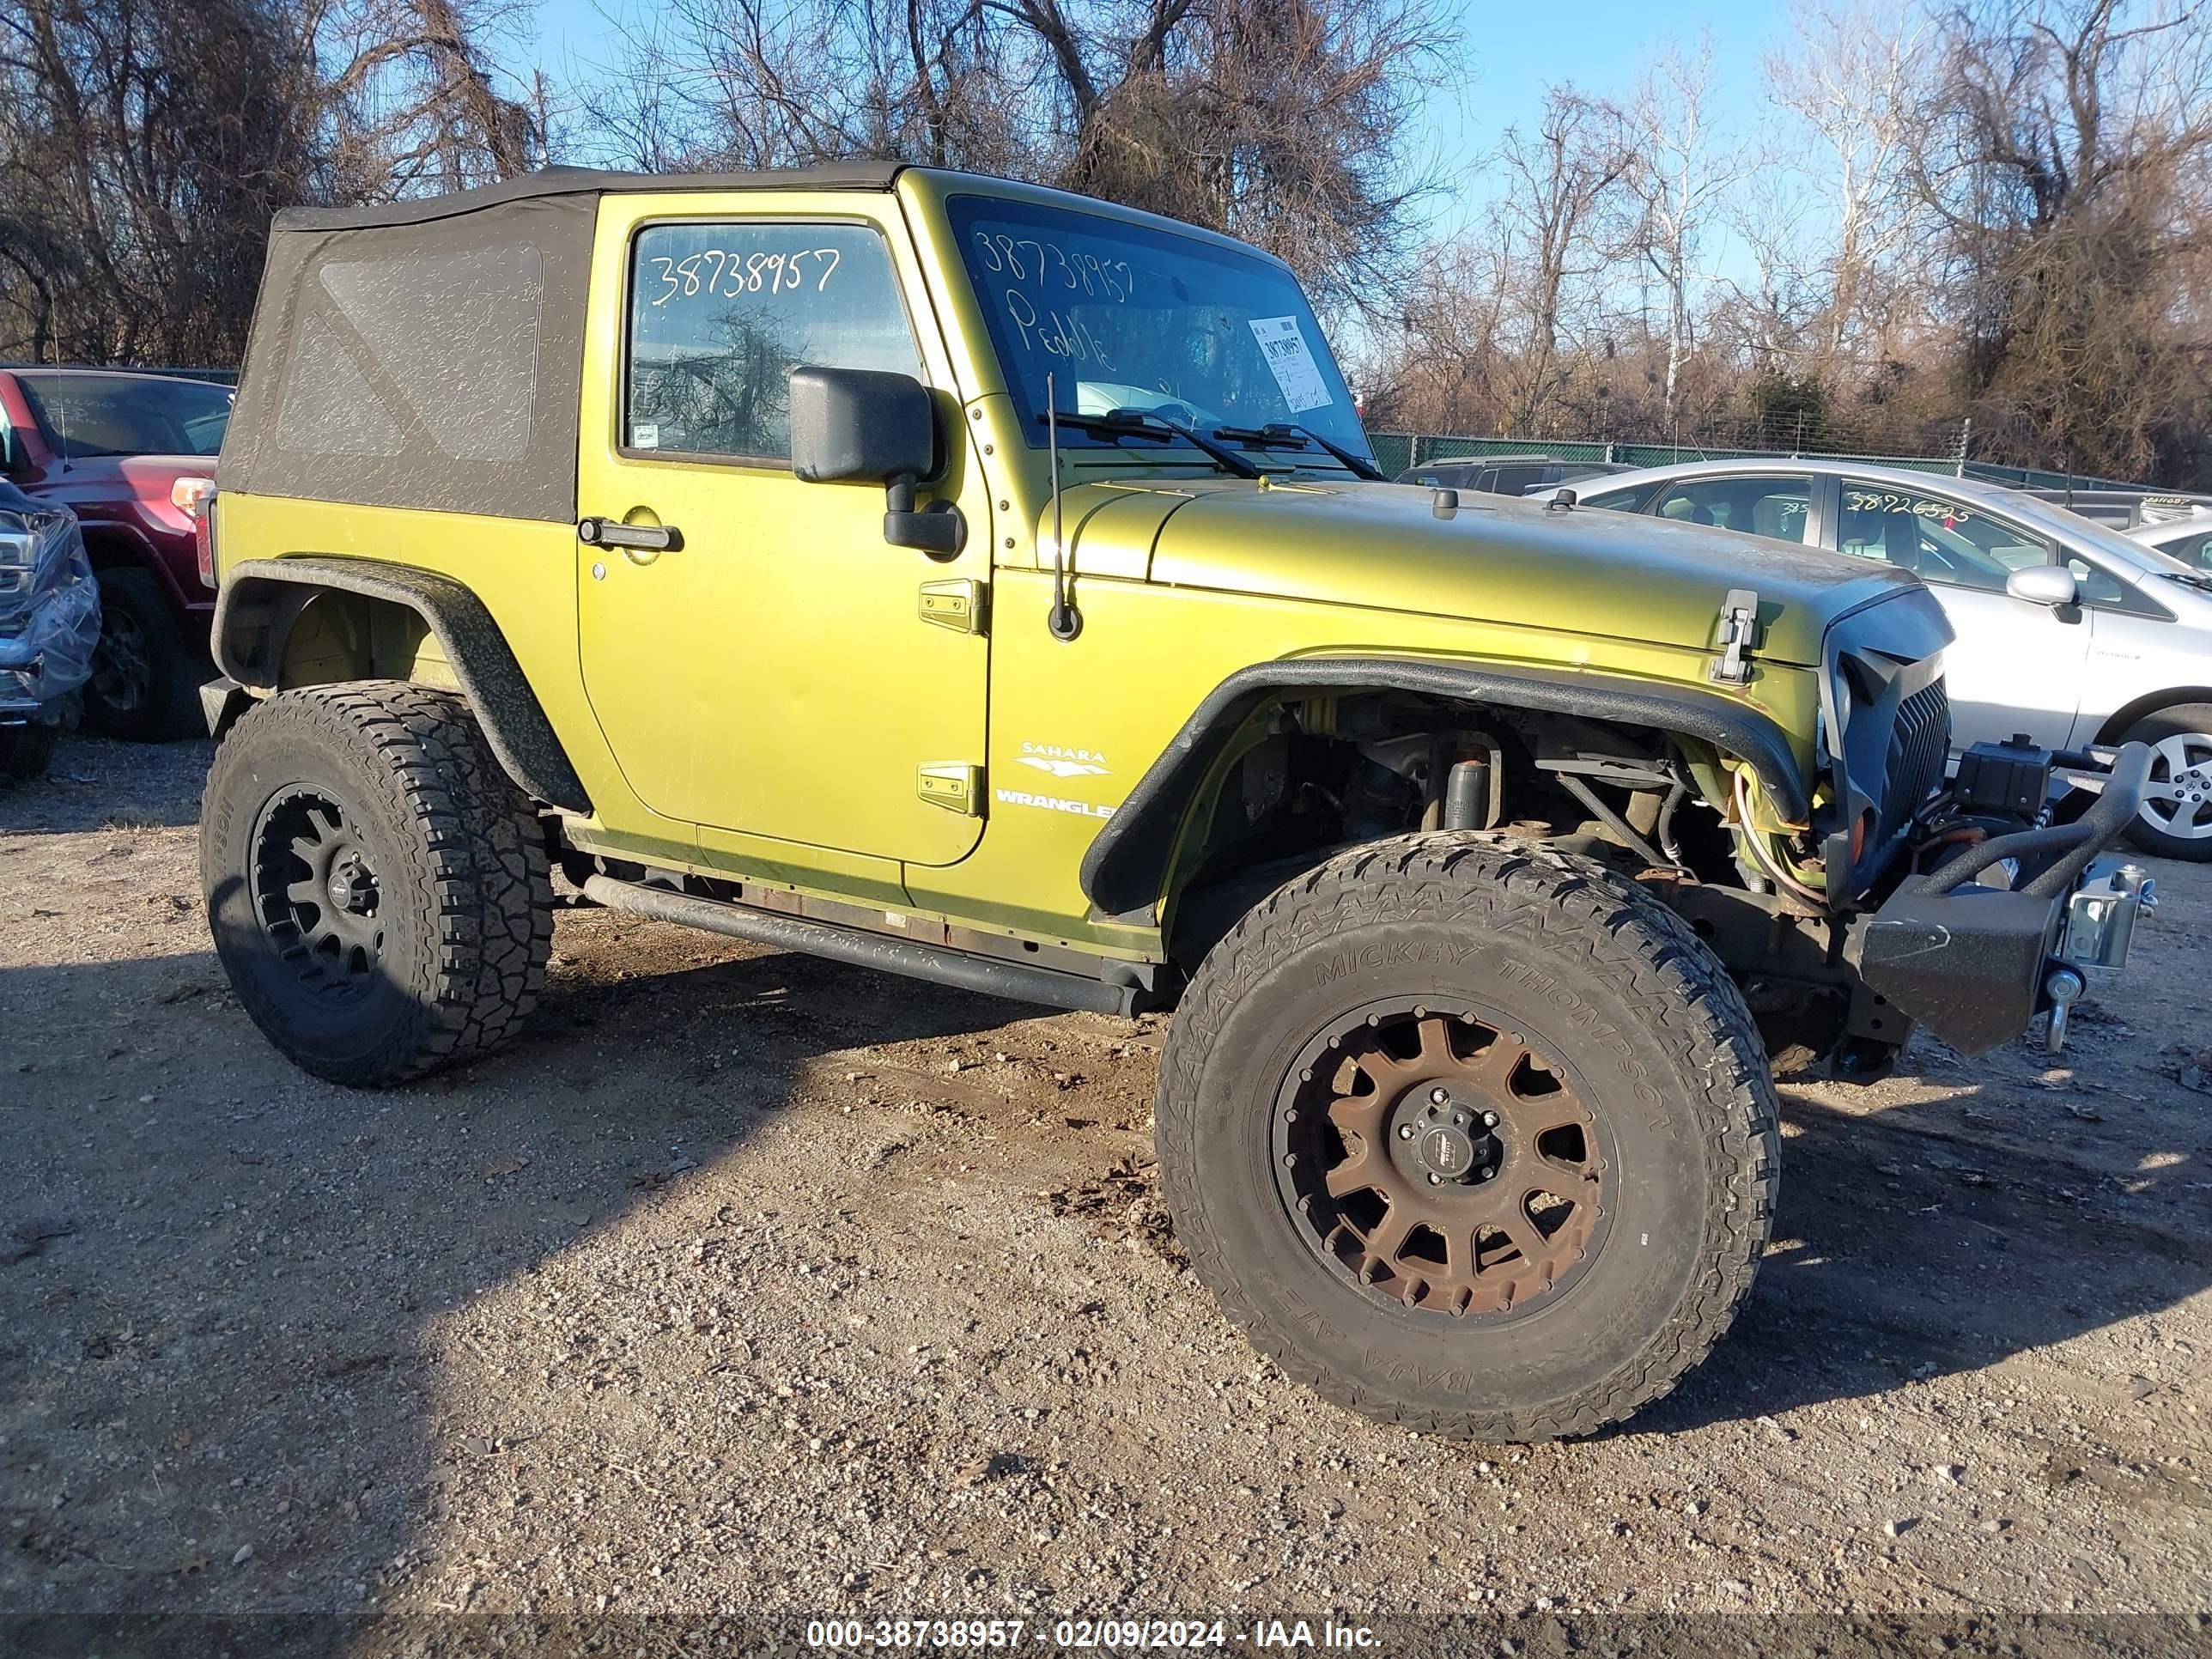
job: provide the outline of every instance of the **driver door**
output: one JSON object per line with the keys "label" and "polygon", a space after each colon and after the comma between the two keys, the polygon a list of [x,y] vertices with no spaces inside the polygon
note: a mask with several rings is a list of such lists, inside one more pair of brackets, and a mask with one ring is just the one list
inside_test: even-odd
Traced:
{"label": "driver door", "polygon": [[[603,198],[595,261],[577,501],[580,519],[672,532],[664,549],[577,544],[582,680],[627,782],[656,813],[742,837],[702,836],[709,848],[805,866],[805,855],[746,843],[753,838],[924,865],[954,863],[975,847],[983,823],[975,772],[984,760],[988,644],[980,625],[990,574],[991,506],[957,416],[958,402],[892,198],[854,198],[832,218],[760,194],[758,211],[702,213],[699,194]],[[934,495],[956,501],[968,519],[965,550],[949,560],[885,544],[881,486],[804,483],[790,471],[787,375],[799,364],[899,371],[933,386],[950,460]]]}
{"label": "driver door", "polygon": [[2049,562],[2053,551],[2047,538],[1941,493],[1848,477],[1840,480],[1838,509],[1834,519],[1838,551],[1887,562],[1917,574],[1942,606],[1958,636],[1945,653],[1945,678],[1951,705],[1953,751],[2024,732],[2039,744],[2059,748],[2068,744],[2082,696],[2091,631],[2079,607],[2053,607],[2010,597],[2005,581],[2014,569]]}

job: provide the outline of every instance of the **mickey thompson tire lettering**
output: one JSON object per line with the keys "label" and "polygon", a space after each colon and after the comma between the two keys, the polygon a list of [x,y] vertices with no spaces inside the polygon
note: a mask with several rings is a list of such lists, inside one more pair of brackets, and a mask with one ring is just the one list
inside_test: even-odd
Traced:
{"label": "mickey thompson tire lettering", "polygon": [[[204,793],[201,845],[203,880],[216,947],[247,1012],[279,1050],[312,1073],[350,1086],[386,1087],[489,1053],[518,1033],[536,1006],[550,953],[552,914],[548,857],[534,810],[495,758],[465,700],[445,691],[401,682],[355,682],[283,692],[243,714],[219,747]],[[343,944],[357,944],[348,972],[316,972],[301,939],[320,929],[325,893],[333,913],[356,907]],[[343,868],[317,868],[321,844],[343,837]],[[302,903],[277,903],[289,888]]]}
{"label": "mickey thompson tire lettering", "polygon": [[[1768,1236],[1779,1176],[1775,1103],[1763,1048],[1742,998],[1717,960],[1674,913],[1594,862],[1491,836],[1447,832],[1365,845],[1295,879],[1258,906],[1206,957],[1182,1000],[1165,1047],[1155,1115],[1164,1196],[1195,1269],[1233,1321],[1290,1375],[1355,1411],[1424,1431],[1486,1440],[1528,1441],[1593,1432],[1664,1395],[1711,1350],[1748,1291]],[[1456,1030],[1507,1031],[1548,1063],[1510,1087],[1564,1089],[1592,1125],[1584,1154],[1606,1171],[1604,1215],[1573,1267],[1499,1311],[1431,1305],[1418,1282],[1404,1300],[1372,1283],[1375,1263],[1346,1272],[1310,1211],[1285,1201],[1284,1101],[1314,1069],[1317,1037],[1371,1008],[1466,1022]],[[1419,1104],[1431,1095],[1426,1079],[1403,1097]]]}

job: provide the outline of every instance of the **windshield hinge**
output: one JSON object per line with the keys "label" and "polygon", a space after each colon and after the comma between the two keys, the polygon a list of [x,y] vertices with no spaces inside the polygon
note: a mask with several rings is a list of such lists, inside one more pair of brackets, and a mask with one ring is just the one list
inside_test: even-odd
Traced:
{"label": "windshield hinge", "polygon": [[1753,646],[1759,599],[1755,590],[1735,589],[1728,592],[1719,611],[1717,642],[1723,654],[1711,660],[1708,677],[1716,683],[1741,685],[1749,682],[1752,669],[1746,655]]}

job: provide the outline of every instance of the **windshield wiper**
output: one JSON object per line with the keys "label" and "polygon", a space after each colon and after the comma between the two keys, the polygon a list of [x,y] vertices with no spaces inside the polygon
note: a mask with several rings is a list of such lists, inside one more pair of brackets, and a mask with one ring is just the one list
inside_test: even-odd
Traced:
{"label": "windshield wiper", "polygon": [[1299,423],[1272,422],[1257,428],[1224,427],[1216,428],[1212,435],[1218,440],[1289,447],[1304,447],[1308,441],[1320,447],[1357,477],[1369,481],[1387,482],[1387,476],[1370,462]]}
{"label": "windshield wiper", "polygon": [[[1051,411],[1051,417],[1061,424],[1097,435],[1112,437],[1171,435],[1186,441],[1238,477],[1255,480],[1264,476],[1264,470],[1248,458],[1182,424],[1150,410],[1117,408],[1100,416],[1059,410]],[[1042,424],[1048,416],[1041,413],[1037,417]]]}

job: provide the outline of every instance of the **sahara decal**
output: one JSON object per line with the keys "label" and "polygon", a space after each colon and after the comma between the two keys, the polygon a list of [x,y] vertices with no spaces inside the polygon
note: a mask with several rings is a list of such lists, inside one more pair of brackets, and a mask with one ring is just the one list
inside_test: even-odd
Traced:
{"label": "sahara decal", "polygon": [[1102,753],[1086,749],[1024,741],[1018,758],[1022,763],[1061,780],[1084,776],[1104,776],[1110,773]]}

